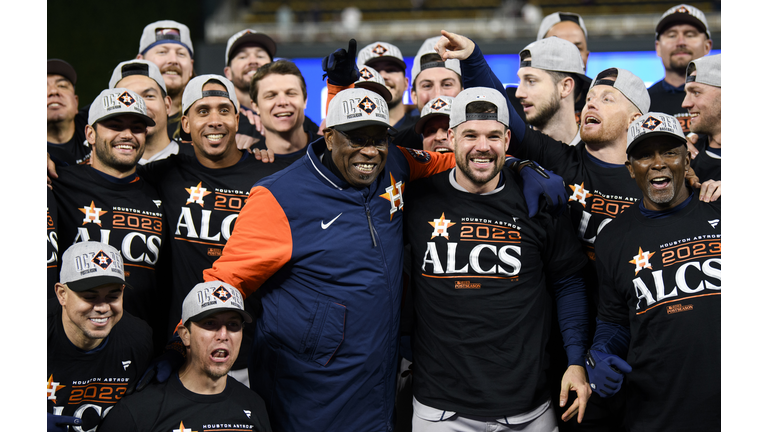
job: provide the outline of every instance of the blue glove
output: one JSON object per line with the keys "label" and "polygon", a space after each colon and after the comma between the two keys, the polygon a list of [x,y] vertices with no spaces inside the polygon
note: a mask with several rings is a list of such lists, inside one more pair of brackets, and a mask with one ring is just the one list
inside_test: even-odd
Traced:
{"label": "blue glove", "polygon": [[130,385],[124,394],[129,395],[142,390],[154,380],[160,383],[165,382],[170,376],[173,371],[178,369],[185,361],[185,348],[177,334],[174,335],[166,346],[163,354],[153,360],[139,380]]}
{"label": "blue glove", "polygon": [[606,397],[612,396],[618,392],[623,382],[624,374],[632,372],[632,367],[625,361],[616,355],[610,354],[595,350],[588,350],[586,361],[586,368],[591,388],[601,396]]}
{"label": "blue glove", "polygon": [[528,160],[522,161],[516,158],[506,157],[505,165],[516,171],[523,178],[523,192],[529,212],[529,217],[533,217],[538,212],[540,199],[546,202],[545,210],[554,216],[558,216],[562,214],[567,207],[568,197],[563,179],[558,175],[551,171],[542,168],[538,163]]}
{"label": "blue glove", "polygon": [[51,413],[47,413],[47,432],[68,432],[68,425],[82,425],[82,421],[79,417],[55,415]]}
{"label": "blue glove", "polygon": [[322,69],[327,73],[322,76],[328,78],[328,83],[335,85],[345,86],[355,83],[359,78],[360,74],[356,64],[357,43],[355,39],[350,39],[347,51],[342,48],[338,49],[322,60]]}

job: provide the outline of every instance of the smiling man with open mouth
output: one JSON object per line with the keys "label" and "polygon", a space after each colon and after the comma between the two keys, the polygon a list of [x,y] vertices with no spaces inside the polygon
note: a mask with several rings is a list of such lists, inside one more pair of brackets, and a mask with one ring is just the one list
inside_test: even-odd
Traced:
{"label": "smiling man with open mouth", "polygon": [[182,324],[178,328],[178,334],[184,346],[186,359],[178,371],[164,383],[156,383],[126,398],[112,409],[99,428],[105,431],[135,431],[160,432],[174,429],[203,431],[209,425],[231,425],[229,430],[271,431],[263,400],[256,394],[228,374],[239,354],[243,333],[243,324],[252,322],[252,317],[244,308],[243,297],[237,289],[225,283],[198,283],[184,299],[182,307]]}

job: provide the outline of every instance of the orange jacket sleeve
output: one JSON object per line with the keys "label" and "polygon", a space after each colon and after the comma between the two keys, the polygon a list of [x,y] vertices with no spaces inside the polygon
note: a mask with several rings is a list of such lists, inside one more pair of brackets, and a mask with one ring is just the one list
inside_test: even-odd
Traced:
{"label": "orange jacket sleeve", "polygon": [[[416,150],[399,147],[397,148],[404,154],[409,165],[410,177],[411,181],[436,174],[455,167],[455,157],[453,152],[442,153],[420,150]],[[425,163],[420,160],[423,160],[422,154],[429,154],[430,160]],[[413,153],[420,156],[415,157]]]}
{"label": "orange jacket sleeve", "polygon": [[223,281],[239,289],[245,298],[261,286],[264,282],[288,262],[292,254],[292,238],[289,222],[283,210],[269,190],[260,186],[252,189],[248,199],[236,222],[234,229],[223,250],[222,256],[214,262],[213,266],[203,272],[205,281]]}
{"label": "orange jacket sleeve", "polygon": [[326,103],[326,112],[327,114],[328,107],[331,100],[337,94],[345,89],[354,88],[354,84],[346,86],[332,85],[334,84],[327,83],[328,93]]}

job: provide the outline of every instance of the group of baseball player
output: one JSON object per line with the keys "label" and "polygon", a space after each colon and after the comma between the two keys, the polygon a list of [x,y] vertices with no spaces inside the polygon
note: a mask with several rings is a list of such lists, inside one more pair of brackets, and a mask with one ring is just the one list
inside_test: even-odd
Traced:
{"label": "group of baseball player", "polygon": [[[328,91],[326,115],[319,126],[304,114],[307,102],[305,78],[293,62],[276,58],[277,44],[265,33],[245,29],[229,38],[223,74],[195,75],[193,45],[188,26],[168,19],[145,26],[136,58],[119,63],[97,99],[81,108],[76,94],[77,72],[66,60],[48,59],[48,246],[47,431],[527,431],[721,431],[720,387],[721,189],[720,55],[710,55],[712,43],[706,17],[700,9],[682,3],[662,13],[656,28],[656,49],[666,76],[651,87],[620,64],[587,78],[587,27],[579,15],[561,11],[543,18],[536,40],[519,52],[518,87],[504,87],[472,39],[446,31],[425,40],[415,57],[409,79],[403,55],[396,45],[378,40],[358,50],[356,39],[322,59]],[[411,106],[402,100],[410,86]]]}

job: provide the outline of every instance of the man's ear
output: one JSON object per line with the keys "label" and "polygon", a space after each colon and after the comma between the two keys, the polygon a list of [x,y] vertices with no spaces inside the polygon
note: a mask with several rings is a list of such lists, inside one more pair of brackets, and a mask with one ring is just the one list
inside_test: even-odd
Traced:
{"label": "man's ear", "polygon": [[224,69],[224,74],[227,79],[231,81],[232,81],[231,67],[227,66]]}
{"label": "man's ear", "polygon": [[188,134],[192,133],[191,132],[191,130],[189,126],[189,120],[187,116],[185,115],[184,114],[181,118],[181,125],[183,130]]}
{"label": "man's ear", "polygon": [[179,326],[177,330],[177,332],[181,340],[185,347],[189,348],[191,345],[191,336],[190,332],[188,328],[184,326]]}
{"label": "man's ear", "polygon": [[326,143],[327,149],[332,152],[333,144],[333,136],[332,129],[328,128],[323,129],[323,133]]}
{"label": "man's ear", "polygon": [[633,169],[631,164],[629,160],[627,160],[626,162],[625,160],[625,165],[627,168],[632,179],[635,179],[635,177]]}
{"label": "man's ear", "polygon": [[96,132],[94,127],[90,125],[86,125],[85,129],[85,133],[86,139],[91,146],[95,145],[95,140],[96,140],[95,136]]}
{"label": "man's ear", "polygon": [[55,283],[54,290],[57,298],[60,304],[60,305],[65,306],[66,304],[66,300],[67,292],[66,288],[63,284],[59,283]]}

